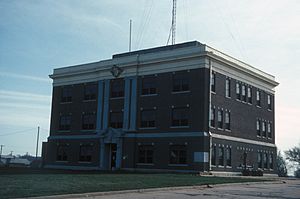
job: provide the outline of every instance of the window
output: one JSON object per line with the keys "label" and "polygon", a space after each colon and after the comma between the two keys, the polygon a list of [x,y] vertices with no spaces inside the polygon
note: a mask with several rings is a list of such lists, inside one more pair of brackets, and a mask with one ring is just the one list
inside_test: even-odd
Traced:
{"label": "window", "polygon": [[261,127],[260,129],[261,124],[260,120],[257,120],[256,123],[257,136],[261,136]]}
{"label": "window", "polygon": [[149,95],[156,94],[157,92],[156,79],[153,77],[146,77],[142,79],[142,95]]}
{"label": "window", "polygon": [[62,87],[62,89],[61,102],[72,102],[72,87],[70,86],[65,86],[67,87]]}
{"label": "window", "polygon": [[176,92],[190,91],[189,90],[189,81],[188,77],[184,74],[175,74],[173,77],[173,90],[171,91]]}
{"label": "window", "polygon": [[83,113],[82,118],[82,129],[86,130],[90,130],[95,129],[96,115],[93,111],[92,113]]}
{"label": "window", "polygon": [[230,130],[230,113],[231,112],[227,111],[225,113],[225,128],[226,130]]}
{"label": "window", "polygon": [[256,102],[257,106],[259,106],[260,108],[261,104],[261,92],[258,90],[256,93]]}
{"label": "window", "polygon": [[110,127],[118,129],[123,127],[123,113],[121,112],[111,112],[110,115]]}
{"label": "window", "polygon": [[212,92],[216,92],[216,76],[215,72],[212,72],[211,77],[211,90]]}
{"label": "window", "polygon": [[268,168],[268,162],[267,159],[268,161],[267,157],[267,153],[265,153],[264,152],[263,157],[264,168]]}
{"label": "window", "polygon": [[188,117],[189,113],[189,108],[187,107],[182,107],[180,108],[173,108],[172,111],[172,126],[176,127],[177,126],[187,126],[189,125],[189,121]]}
{"label": "window", "polygon": [[271,96],[269,95],[267,95],[267,99],[268,109],[271,110],[272,110],[272,103]]}
{"label": "window", "polygon": [[273,154],[269,154],[269,165],[270,169],[271,169],[275,168],[273,166]]}
{"label": "window", "polygon": [[56,160],[59,161],[67,161],[68,157],[67,156],[67,145],[63,144],[64,145],[58,145],[57,148],[57,153]]}
{"label": "window", "polygon": [[217,148],[219,149],[218,152],[218,165],[223,166],[224,166],[224,148],[222,147]]}
{"label": "window", "polygon": [[231,148],[226,148],[226,166],[232,166],[231,163]]}
{"label": "window", "polygon": [[223,128],[223,111],[222,110],[218,110],[218,116],[217,114],[218,120],[218,126],[217,127],[221,129]]}
{"label": "window", "polygon": [[155,114],[155,110],[142,110],[141,113],[141,127],[144,128],[155,127],[155,121],[156,123]]}
{"label": "window", "polygon": [[184,145],[172,145],[174,146],[170,146],[169,163],[172,164],[186,164],[187,162],[187,157],[186,146]]}
{"label": "window", "polygon": [[60,117],[59,126],[59,130],[70,130],[71,120],[71,115],[61,115]]}
{"label": "window", "polygon": [[124,81],[120,79],[118,80],[113,80],[111,83],[111,98],[115,98],[124,97]]}
{"label": "window", "polygon": [[229,78],[226,79],[225,88],[225,93],[226,97],[229,97],[230,99],[231,95],[231,91],[230,87],[231,83]]}
{"label": "window", "polygon": [[265,137],[266,137],[266,122],[264,121],[262,121],[262,136]]}
{"label": "window", "polygon": [[242,101],[244,102],[248,101],[246,99],[246,86],[244,85],[242,85]]}
{"label": "window", "polygon": [[241,87],[240,89],[240,83],[236,83],[236,96],[238,100],[241,100],[241,96],[240,91]]}
{"label": "window", "polygon": [[142,163],[151,164],[153,163],[153,146],[147,145],[143,145],[138,147],[138,163]]}
{"label": "window", "polygon": [[211,107],[210,121],[210,125],[211,127],[215,127],[215,108]]}
{"label": "window", "polygon": [[84,91],[84,100],[95,100],[96,98],[97,89],[97,85],[95,84],[87,84],[86,86],[85,84]]}
{"label": "window", "polygon": [[212,149],[211,162],[212,165],[216,165],[216,150],[217,150],[216,146],[213,146]]}
{"label": "window", "polygon": [[84,162],[91,162],[92,160],[93,146],[91,145],[81,145],[80,148],[79,161]]}
{"label": "window", "polygon": [[253,88],[249,87],[248,86],[247,91],[248,103],[251,104],[252,104],[252,89]]}
{"label": "window", "polygon": [[271,128],[272,123],[268,122],[267,127],[268,138],[272,138],[272,126]]}
{"label": "window", "polygon": [[258,168],[262,168],[263,165],[262,160],[262,153],[258,153]]}

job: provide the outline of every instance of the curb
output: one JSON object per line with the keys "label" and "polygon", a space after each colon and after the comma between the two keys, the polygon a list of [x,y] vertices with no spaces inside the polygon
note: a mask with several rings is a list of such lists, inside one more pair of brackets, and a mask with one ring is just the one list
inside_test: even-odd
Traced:
{"label": "curb", "polygon": [[264,184],[283,184],[282,180],[277,180],[275,181],[271,181],[253,182],[233,183],[220,184],[210,185],[206,185],[188,186],[170,187],[141,189],[125,190],[117,191],[97,192],[84,193],[72,194],[54,195],[48,196],[28,197],[26,198],[37,199],[55,199],[53,198],[59,199],[80,198],[86,198],[100,196],[104,196],[115,195],[131,193],[145,193],[159,191],[170,191],[174,190],[193,189],[201,189],[219,187],[225,186],[240,185]]}

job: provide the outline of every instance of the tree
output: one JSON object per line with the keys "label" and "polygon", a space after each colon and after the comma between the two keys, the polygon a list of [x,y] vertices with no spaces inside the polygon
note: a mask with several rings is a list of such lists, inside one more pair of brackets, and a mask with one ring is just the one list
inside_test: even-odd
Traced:
{"label": "tree", "polygon": [[299,165],[297,166],[300,166],[300,143],[298,147],[296,146],[291,149],[290,149],[286,151],[285,150],[286,159]]}
{"label": "tree", "polygon": [[277,158],[277,166],[278,176],[281,177],[286,177],[287,175],[287,164],[280,151],[278,151]]}

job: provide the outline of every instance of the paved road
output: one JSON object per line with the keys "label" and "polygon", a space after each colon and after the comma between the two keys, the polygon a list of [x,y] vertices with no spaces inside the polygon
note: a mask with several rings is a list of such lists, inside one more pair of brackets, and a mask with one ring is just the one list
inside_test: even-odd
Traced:
{"label": "paved road", "polygon": [[219,198],[226,199],[253,199],[272,198],[295,199],[300,199],[300,180],[286,180],[285,183],[281,181],[274,183],[258,183],[222,185],[211,187],[213,188],[193,188],[174,190],[164,190],[135,193],[126,193],[113,195],[95,196],[90,198],[102,199],[106,198],[113,199],[173,199],[215,199]]}

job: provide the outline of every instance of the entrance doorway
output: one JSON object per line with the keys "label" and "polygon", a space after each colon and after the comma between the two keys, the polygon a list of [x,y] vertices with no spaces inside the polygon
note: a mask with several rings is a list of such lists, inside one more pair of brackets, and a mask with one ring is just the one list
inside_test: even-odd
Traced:
{"label": "entrance doorway", "polygon": [[110,144],[110,169],[113,170],[116,168],[116,159],[117,145],[115,144]]}

